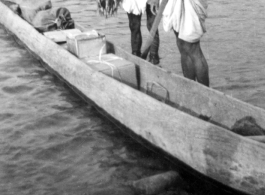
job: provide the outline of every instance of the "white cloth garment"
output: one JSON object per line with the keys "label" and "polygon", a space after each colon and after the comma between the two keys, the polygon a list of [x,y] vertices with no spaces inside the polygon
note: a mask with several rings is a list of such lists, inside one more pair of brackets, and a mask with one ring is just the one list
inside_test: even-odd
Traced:
{"label": "white cloth garment", "polygon": [[169,0],[163,14],[163,24],[164,30],[168,32],[172,29],[179,33],[179,38],[185,41],[190,42],[196,42],[200,40],[200,39],[206,31],[205,24],[205,20],[207,16],[207,0]]}
{"label": "white cloth garment", "polygon": [[123,0],[121,4],[121,5],[126,12],[128,13],[132,13],[136,15],[139,15],[144,13],[146,9],[146,6],[147,0]]}
{"label": "white cloth garment", "polygon": [[[168,3],[163,13],[163,26],[166,33],[172,29],[179,33],[179,38],[185,41],[193,43],[199,41],[200,39],[206,31],[205,24],[205,20],[207,16],[207,0],[168,0]],[[121,4],[124,10],[128,13],[132,13],[138,15],[144,13],[146,9],[147,0],[123,0]]]}

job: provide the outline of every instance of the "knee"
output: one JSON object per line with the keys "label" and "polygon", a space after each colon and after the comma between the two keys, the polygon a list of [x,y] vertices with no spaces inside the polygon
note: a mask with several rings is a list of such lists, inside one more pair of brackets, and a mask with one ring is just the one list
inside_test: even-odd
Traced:
{"label": "knee", "polygon": [[184,53],[191,56],[197,55],[200,51],[200,49],[199,42],[192,43],[182,40],[178,38],[177,39],[177,45],[181,54],[185,54]]}
{"label": "knee", "polygon": [[185,41],[178,38],[177,39],[177,45],[181,54],[185,54],[189,53],[189,48],[190,50],[188,43],[187,45],[187,41],[186,43]]}
{"label": "knee", "polygon": [[133,31],[139,31],[141,26],[141,25],[140,21],[139,21],[133,20],[135,21],[131,21],[129,25],[130,29]]}

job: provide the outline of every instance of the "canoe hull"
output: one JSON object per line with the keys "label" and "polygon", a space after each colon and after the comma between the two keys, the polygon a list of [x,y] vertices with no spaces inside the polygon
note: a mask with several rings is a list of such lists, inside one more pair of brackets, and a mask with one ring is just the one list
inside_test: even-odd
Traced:
{"label": "canoe hull", "polygon": [[265,195],[265,172],[264,161],[265,163],[264,145],[255,141],[239,136],[222,128],[189,115],[159,101],[143,93],[125,85],[101,73],[95,71],[67,51],[43,36],[0,2],[0,23],[13,33],[32,51],[38,56],[57,74],[73,86],[107,112],[111,116],[138,135],[175,158],[188,165],[193,169],[223,184],[231,187],[237,190],[250,194],[261,195]]}

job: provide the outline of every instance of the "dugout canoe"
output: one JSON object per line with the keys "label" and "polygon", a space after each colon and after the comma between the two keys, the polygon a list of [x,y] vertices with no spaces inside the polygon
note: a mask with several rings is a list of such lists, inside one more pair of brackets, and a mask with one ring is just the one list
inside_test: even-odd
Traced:
{"label": "dugout canoe", "polygon": [[[73,88],[77,90],[100,107],[115,119],[139,136],[176,159],[182,162],[195,171],[208,177],[222,184],[230,187],[242,193],[256,195],[265,195],[265,145],[254,136],[250,138],[241,136],[229,131],[236,121],[246,116],[252,116],[263,129],[265,127],[264,110],[250,105],[230,97],[224,94],[154,66],[147,62],[130,54],[109,42],[110,51],[136,64],[138,69],[140,90],[135,89],[99,72],[92,69],[86,64],[63,48],[36,31],[33,27],[23,20],[0,1],[0,23],[20,40],[24,45],[45,62],[50,70],[64,80]],[[167,89],[167,103],[162,102],[144,93],[147,82],[157,83]]]}

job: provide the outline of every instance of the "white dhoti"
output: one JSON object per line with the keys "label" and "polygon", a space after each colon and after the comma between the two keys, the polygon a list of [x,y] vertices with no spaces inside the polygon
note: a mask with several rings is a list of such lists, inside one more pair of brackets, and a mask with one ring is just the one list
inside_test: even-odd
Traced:
{"label": "white dhoti", "polygon": [[206,31],[205,24],[205,20],[207,16],[207,0],[169,0],[163,14],[163,24],[165,31],[168,31],[172,29],[179,33],[179,38],[185,41],[193,43],[199,41],[200,39]]}
{"label": "white dhoti", "polygon": [[128,13],[132,13],[136,15],[139,15],[145,12],[146,8],[146,6],[147,0],[123,0],[121,4],[124,10]]}

